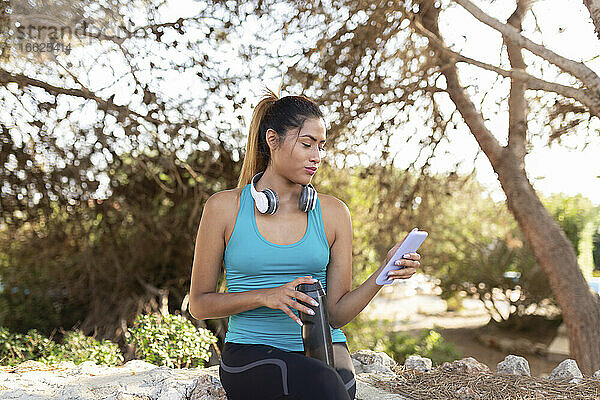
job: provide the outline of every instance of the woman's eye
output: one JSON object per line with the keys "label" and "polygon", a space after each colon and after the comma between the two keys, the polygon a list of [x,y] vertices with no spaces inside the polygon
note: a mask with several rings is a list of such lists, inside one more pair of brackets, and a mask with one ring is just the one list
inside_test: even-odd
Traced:
{"label": "woman's eye", "polygon": [[[301,144],[307,147],[311,147],[310,145],[303,143]],[[319,148],[319,151],[325,151],[325,149],[323,148]]]}

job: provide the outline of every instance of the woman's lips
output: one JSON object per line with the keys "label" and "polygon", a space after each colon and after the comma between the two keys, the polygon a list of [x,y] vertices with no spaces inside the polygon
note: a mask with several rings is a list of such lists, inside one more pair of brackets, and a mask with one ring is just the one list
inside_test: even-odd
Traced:
{"label": "woman's lips", "polygon": [[316,173],[316,169],[306,168],[305,166],[305,170],[311,175],[314,175]]}

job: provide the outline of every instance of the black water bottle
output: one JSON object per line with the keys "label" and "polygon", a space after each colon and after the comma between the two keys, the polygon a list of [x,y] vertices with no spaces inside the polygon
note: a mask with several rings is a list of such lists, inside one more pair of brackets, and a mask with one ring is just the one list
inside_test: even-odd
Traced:
{"label": "black water bottle", "polygon": [[302,329],[302,335],[305,355],[309,357],[318,359],[328,364],[329,366],[334,367],[334,358],[332,340],[327,310],[327,303],[326,294],[319,280],[314,283],[297,285],[296,290],[304,293],[318,302],[319,306],[315,306],[307,304],[297,299],[299,303],[308,307],[315,311],[315,316],[299,311],[300,318],[303,324]]}

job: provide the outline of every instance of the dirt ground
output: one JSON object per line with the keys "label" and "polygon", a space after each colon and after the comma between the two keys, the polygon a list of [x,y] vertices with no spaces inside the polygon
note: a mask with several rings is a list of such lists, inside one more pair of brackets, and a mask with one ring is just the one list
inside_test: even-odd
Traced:
{"label": "dirt ground", "polygon": [[[439,332],[447,342],[451,342],[464,357],[472,357],[485,364],[493,371],[496,371],[498,363],[504,360],[505,357],[510,354],[518,355],[526,358],[529,364],[531,375],[541,377],[547,376],[560,362],[570,357],[565,355],[557,354],[549,354],[545,356],[530,353],[508,352],[504,352],[484,344],[479,341],[475,336],[479,333],[491,333],[492,330],[494,336],[508,338],[527,337],[521,333],[517,335],[506,331],[483,328],[472,328],[440,329]],[[530,340],[535,341],[540,341],[539,338],[531,337]],[[549,346],[551,339],[545,341]]]}
{"label": "dirt ground", "polygon": [[534,352],[531,347],[525,346],[526,350],[521,352],[516,350],[503,351],[494,343],[501,342],[515,343],[519,340],[528,341],[532,344],[538,343],[540,347],[548,347],[556,336],[559,321],[548,321],[541,317],[533,316],[520,327],[501,325],[492,320],[483,307],[480,301],[465,301],[460,312],[447,311],[445,302],[432,293],[423,294],[389,288],[387,293],[383,292],[377,295],[364,311],[371,319],[388,319],[394,323],[394,329],[418,336],[423,329],[435,329],[465,357],[472,357],[485,364],[493,371],[497,371],[497,364],[510,354],[522,356],[527,359],[532,376],[545,377],[562,361],[570,357],[564,354],[543,354],[543,352]]}

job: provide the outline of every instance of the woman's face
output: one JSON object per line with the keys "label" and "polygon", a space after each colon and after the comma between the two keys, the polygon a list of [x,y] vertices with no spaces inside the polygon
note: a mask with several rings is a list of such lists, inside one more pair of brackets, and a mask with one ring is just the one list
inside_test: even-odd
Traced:
{"label": "woman's face", "polygon": [[311,181],[313,174],[308,171],[305,167],[317,168],[320,166],[321,158],[324,152],[324,148],[326,137],[326,130],[323,119],[319,118],[309,118],[304,123],[297,137],[295,130],[289,131],[283,143],[278,149],[276,146],[276,133],[272,130],[267,130],[267,141],[271,149],[271,156],[273,164],[277,172],[292,181],[305,185]]}

